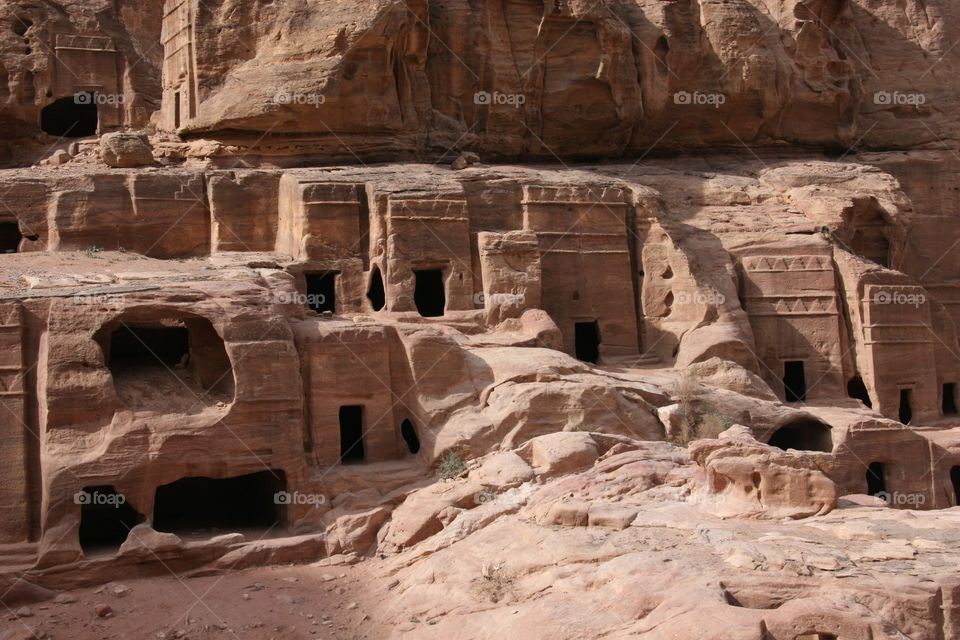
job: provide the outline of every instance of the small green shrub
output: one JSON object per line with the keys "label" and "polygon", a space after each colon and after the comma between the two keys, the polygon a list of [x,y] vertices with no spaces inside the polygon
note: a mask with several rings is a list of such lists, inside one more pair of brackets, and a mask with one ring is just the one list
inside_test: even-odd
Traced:
{"label": "small green shrub", "polygon": [[446,451],[438,460],[437,465],[437,475],[442,480],[456,479],[466,474],[468,470],[468,465],[461,455],[457,451]]}

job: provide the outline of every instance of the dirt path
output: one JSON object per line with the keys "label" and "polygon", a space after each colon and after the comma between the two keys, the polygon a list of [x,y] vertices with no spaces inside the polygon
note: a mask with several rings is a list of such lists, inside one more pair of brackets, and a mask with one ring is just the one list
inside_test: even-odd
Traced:
{"label": "dirt path", "polygon": [[[271,640],[296,640],[312,638],[371,639],[387,637],[390,627],[377,620],[376,601],[383,598],[387,586],[369,578],[361,566],[334,565],[327,567],[290,566],[252,569],[216,576],[192,578],[162,577],[135,580],[61,594],[57,600],[29,605],[19,618],[7,609],[0,621],[0,640],[20,640],[39,638],[54,640]],[[104,618],[97,615],[98,605],[108,605],[113,612]]]}

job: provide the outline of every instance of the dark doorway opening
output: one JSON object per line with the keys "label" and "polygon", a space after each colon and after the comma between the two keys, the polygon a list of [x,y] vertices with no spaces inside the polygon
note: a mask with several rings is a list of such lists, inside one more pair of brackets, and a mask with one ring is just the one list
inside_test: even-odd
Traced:
{"label": "dark doorway opening", "polygon": [[415,280],[414,300],[419,313],[424,317],[438,317],[444,315],[446,301],[443,274],[441,269],[414,270]]}
{"label": "dark doorway opening", "polygon": [[957,415],[956,390],[956,383],[944,383],[942,386],[942,411],[943,415]]}
{"label": "dark doorway opening", "polygon": [[80,545],[85,553],[116,550],[126,540],[129,530],[144,520],[143,516],[127,503],[124,496],[118,494],[112,485],[86,487],[74,497],[81,506],[81,518],[79,532]]}
{"label": "dark doorway opening", "polygon": [[954,501],[955,505],[960,505],[960,466],[953,466],[950,471],[950,477],[954,492]]}
{"label": "dark doorway opening", "polygon": [[334,272],[307,272],[305,276],[307,288],[307,306],[315,312],[320,313],[327,312],[336,313],[336,280],[338,273]]}
{"label": "dark doorway opening", "polygon": [[880,462],[873,462],[868,465],[868,469],[866,474],[867,486],[867,494],[874,496],[878,494],[884,494],[887,492],[886,483],[886,472],[884,463]]}
{"label": "dark doorway opening", "polygon": [[340,437],[341,449],[341,463],[346,464],[363,462],[365,458],[363,435],[363,407],[359,405],[341,406],[339,412]]}
{"label": "dark doorway opening", "polygon": [[19,224],[15,222],[4,222],[0,224],[0,253],[17,253],[21,242],[23,238],[19,228]]}
{"label": "dark doorway opening", "polygon": [[769,439],[768,444],[785,450],[792,449],[810,451],[831,452],[833,448],[832,435],[828,425],[814,420],[806,420],[787,424],[779,428]]}
{"label": "dark doorway opening", "polygon": [[383,309],[385,305],[385,291],[383,278],[380,269],[375,265],[371,271],[369,287],[368,286],[367,297],[370,302],[371,306],[374,311],[379,311]]}
{"label": "dark doorway opening", "polygon": [[599,359],[600,333],[598,324],[595,320],[588,322],[581,322],[575,323],[575,352],[578,359],[585,362],[597,363]]}
{"label": "dark doorway opening", "polygon": [[870,398],[869,393],[861,377],[859,376],[855,376],[848,381],[847,389],[848,397],[859,400],[868,408],[872,408],[872,402]]}
{"label": "dark doorway opening", "polygon": [[159,319],[154,322],[130,319],[128,324],[119,319],[107,324],[97,332],[96,339],[101,346],[119,398],[129,408],[166,413],[197,413],[211,406],[232,401],[235,387],[232,365],[223,341],[211,323],[204,318],[189,317],[180,319]]}
{"label": "dark doorway opening", "polygon": [[57,100],[43,109],[41,113],[41,129],[48,134],[59,137],[76,138],[96,135],[98,126],[98,115],[96,94],[91,92],[83,92]]}
{"label": "dark doorway opening", "polygon": [[283,522],[283,505],[287,502],[280,493],[286,490],[285,474],[281,471],[265,471],[224,479],[217,479],[206,477],[187,477],[156,488],[153,516],[153,526],[157,531],[185,533],[207,530],[270,528]]}
{"label": "dark doorway opening", "polygon": [[912,407],[911,405],[912,389],[901,389],[899,396],[899,410],[898,415],[900,422],[905,425],[909,424],[912,419]]}
{"label": "dark doorway opening", "polygon": [[415,454],[419,452],[420,448],[420,443],[414,426],[411,420],[406,419],[401,422],[401,434],[405,441],[410,452],[410,453]]}
{"label": "dark doorway opening", "polygon": [[800,402],[805,400],[807,391],[806,387],[804,361],[785,361],[783,380],[786,402]]}
{"label": "dark doorway opening", "polygon": [[123,325],[112,332],[110,339],[110,358],[109,363],[112,371],[149,366],[172,368],[181,363],[186,364],[189,352],[189,331],[184,327],[147,327]]}
{"label": "dark doorway opening", "polygon": [[174,119],[175,129],[179,129],[181,125],[181,92],[174,93]]}

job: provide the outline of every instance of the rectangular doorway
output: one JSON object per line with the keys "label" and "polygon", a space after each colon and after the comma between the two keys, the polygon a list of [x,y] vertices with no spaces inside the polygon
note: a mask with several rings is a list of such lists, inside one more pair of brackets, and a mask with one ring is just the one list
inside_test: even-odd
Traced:
{"label": "rectangular doorway", "polygon": [[339,413],[340,440],[341,448],[340,460],[342,464],[346,464],[363,462],[365,458],[363,435],[364,428],[363,421],[364,407],[359,405],[340,406]]}

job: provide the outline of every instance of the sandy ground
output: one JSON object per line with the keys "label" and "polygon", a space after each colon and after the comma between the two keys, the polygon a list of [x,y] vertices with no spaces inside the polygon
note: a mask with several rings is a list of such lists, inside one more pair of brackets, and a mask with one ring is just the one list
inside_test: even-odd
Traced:
{"label": "sandy ground", "polygon": [[[25,640],[29,638],[84,640],[213,640],[296,640],[312,638],[365,639],[384,638],[391,628],[378,621],[376,602],[383,597],[389,586],[367,576],[368,572],[357,566],[335,565],[327,567],[291,566],[252,569],[215,576],[189,578],[170,576],[111,583],[103,587],[78,590],[60,595],[57,600],[31,605],[25,609],[4,610],[0,626],[0,640]],[[105,617],[97,617],[98,606],[106,604],[113,612]]]}

